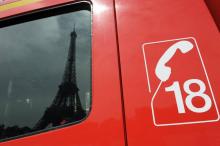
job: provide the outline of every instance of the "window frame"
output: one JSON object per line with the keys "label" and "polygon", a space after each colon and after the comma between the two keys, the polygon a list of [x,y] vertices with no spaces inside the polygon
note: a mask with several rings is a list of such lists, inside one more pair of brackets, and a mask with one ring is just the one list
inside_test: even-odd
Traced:
{"label": "window frame", "polygon": [[90,115],[92,108],[92,96],[93,98],[92,85],[92,45],[92,15],[93,17],[92,10],[92,3],[87,1],[80,1],[76,2],[72,1],[73,2],[63,3],[58,5],[46,7],[36,10],[24,12],[24,13],[14,15],[0,19],[0,29],[6,27],[21,24],[27,22],[33,21],[45,18],[49,18],[55,16],[57,16],[68,13],[72,13],[83,10],[87,10],[90,11],[91,23],[90,28],[91,26],[90,38],[91,36],[90,42],[91,46],[90,51],[91,60],[90,61],[90,71],[91,69],[90,76],[90,87],[91,92],[90,97],[90,109],[86,116],[80,120],[79,121],[75,121],[65,124],[40,130],[35,131],[28,133],[8,138],[2,139],[0,139],[0,143],[12,140],[14,140],[22,138],[29,136],[31,136],[42,133],[71,126],[78,124],[86,120]]}

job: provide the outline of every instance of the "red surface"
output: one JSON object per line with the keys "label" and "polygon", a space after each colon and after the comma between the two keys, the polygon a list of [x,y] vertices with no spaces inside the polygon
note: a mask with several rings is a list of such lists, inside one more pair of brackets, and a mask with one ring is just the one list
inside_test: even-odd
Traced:
{"label": "red surface", "polygon": [[2,5],[14,2],[18,1],[20,0],[1,0],[0,3],[0,5]]}
{"label": "red surface", "polygon": [[[208,74],[218,106],[220,106],[220,93],[219,89],[220,85],[220,70],[218,66],[220,55],[220,38],[218,30],[203,0],[154,0],[150,1],[144,0],[140,1],[128,0],[116,0],[117,18],[119,37],[119,43],[121,63],[122,72],[123,90],[125,105],[128,145],[131,146],[192,146],[220,146],[220,123],[218,122],[198,124],[167,126],[158,127],[153,124],[152,114],[150,105],[152,96],[148,91],[147,79],[142,48],[143,43],[153,42],[188,37],[195,37],[199,46]],[[197,65],[198,63],[198,57],[189,56],[182,54],[178,51],[167,65],[172,67],[173,71],[179,67],[178,72],[178,80],[185,80],[185,73],[189,73],[183,69],[189,66],[189,70],[193,72],[197,77],[203,78],[204,73],[197,70],[201,67]],[[185,120],[192,120],[192,118],[197,118],[192,115],[180,119],[175,115],[177,111],[172,111],[177,109],[175,102],[173,103],[166,100],[163,98],[170,98],[162,94],[163,97],[160,101],[160,105],[155,105],[155,110],[162,116],[159,120]],[[152,51],[157,46],[150,46],[152,52],[149,52],[147,58],[153,61],[151,65],[153,67],[158,58],[157,53]],[[200,118],[216,118],[216,115],[212,114],[207,114],[199,117]],[[165,49],[171,44],[163,44],[159,48]],[[184,66],[178,65],[177,61],[185,61]],[[208,90],[207,88],[207,94],[210,94]],[[169,108],[172,109],[169,113]],[[155,82],[156,78],[152,80]],[[160,93],[165,92],[161,90]]]}
{"label": "red surface", "polygon": [[[68,127],[47,132],[15,140],[0,143],[0,146],[124,146],[124,132],[122,119],[121,98],[119,79],[119,74],[118,70],[116,42],[115,27],[113,9],[113,5],[112,1],[95,0],[93,4],[93,10],[92,36],[93,34],[92,43],[92,110],[88,118],[84,121],[78,124],[74,125]],[[0,17],[6,16],[13,15],[19,12],[23,12],[31,9],[40,8],[60,3],[66,2],[69,0],[46,0],[35,4],[33,4],[19,8],[13,9],[0,13]]]}
{"label": "red surface", "polygon": [[[148,91],[148,87],[143,54],[142,47],[144,43],[188,37],[195,37],[199,46],[215,97],[218,106],[220,106],[220,93],[219,89],[220,85],[220,70],[218,67],[220,52],[220,39],[219,32],[203,0],[165,0],[154,0],[150,1],[142,0],[138,1],[130,0],[116,0],[116,6],[119,45],[121,68],[126,119],[128,146],[195,146],[219,146],[220,142],[220,122],[158,127],[154,125],[152,117],[151,105],[150,104],[152,96]],[[123,130],[122,105],[119,77],[117,49],[113,3],[111,0],[93,0],[93,49],[93,100],[92,111],[89,117],[84,122],[68,127],[28,137],[7,142],[1,143],[0,146],[69,146],[121,146],[125,145],[125,140]],[[13,9],[0,13],[0,18],[31,10],[66,2],[71,0],[43,0],[43,1],[18,8]],[[174,102],[169,104],[170,112],[166,107],[159,112],[162,116],[161,120],[187,120],[195,118],[192,113],[186,117],[178,119],[173,110],[177,108]],[[200,77],[205,80],[204,74],[201,70],[201,65],[197,57],[189,56],[189,58],[184,60],[188,65],[191,72],[196,70],[195,75]],[[173,69],[176,64],[172,61],[177,59],[186,56],[178,52],[168,64]],[[201,116],[197,116],[203,120],[209,118],[211,119],[216,118],[215,111],[213,113]],[[181,74],[185,75],[184,67],[181,66],[177,76],[183,80]],[[148,54],[153,62],[157,62],[158,56],[153,53]],[[192,101],[201,106],[205,104],[200,101]],[[204,93],[210,94],[210,88]],[[157,111],[161,106],[154,106]],[[170,44],[164,44],[166,49]],[[167,100],[162,102],[166,104]],[[208,81],[204,81],[206,85]]]}

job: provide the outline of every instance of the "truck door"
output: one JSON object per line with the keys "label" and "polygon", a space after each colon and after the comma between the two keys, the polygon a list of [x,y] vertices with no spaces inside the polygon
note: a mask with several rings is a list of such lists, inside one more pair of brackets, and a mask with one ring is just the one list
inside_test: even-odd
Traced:
{"label": "truck door", "polygon": [[129,146],[144,146],[148,145],[155,146],[208,146],[218,146],[220,142],[219,139],[220,124],[219,119],[219,108],[220,104],[219,100],[220,94],[219,90],[220,82],[218,65],[220,54],[220,39],[219,31],[204,1],[202,0],[191,1],[183,0],[162,0],[150,1],[116,0],[116,9],[121,67],[123,91],[125,110],[127,138]]}
{"label": "truck door", "polygon": [[1,82],[0,89],[0,146],[104,146],[124,146],[124,133],[121,102],[120,82],[119,78],[116,36],[113,8],[113,1],[104,0],[83,1],[61,0],[18,0],[10,1],[5,0],[0,2],[0,59],[0,78]]}

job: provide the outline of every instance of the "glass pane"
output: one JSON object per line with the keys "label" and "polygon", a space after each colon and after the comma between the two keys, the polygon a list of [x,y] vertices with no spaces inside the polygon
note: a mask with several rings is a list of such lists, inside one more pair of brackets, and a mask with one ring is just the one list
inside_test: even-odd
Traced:
{"label": "glass pane", "polygon": [[91,91],[91,13],[87,10],[81,10],[36,20],[2,28],[0,30],[0,139],[4,139],[54,127],[74,122],[79,121],[86,117],[90,109]]}

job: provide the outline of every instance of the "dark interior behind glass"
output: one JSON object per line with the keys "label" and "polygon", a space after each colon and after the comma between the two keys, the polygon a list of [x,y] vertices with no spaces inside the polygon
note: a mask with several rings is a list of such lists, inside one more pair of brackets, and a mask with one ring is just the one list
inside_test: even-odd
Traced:
{"label": "dark interior behind glass", "polygon": [[86,118],[90,110],[91,96],[91,13],[89,4],[74,4],[46,10],[4,20],[0,21],[0,99],[0,139],[3,140],[55,128],[60,127],[81,121]]}

